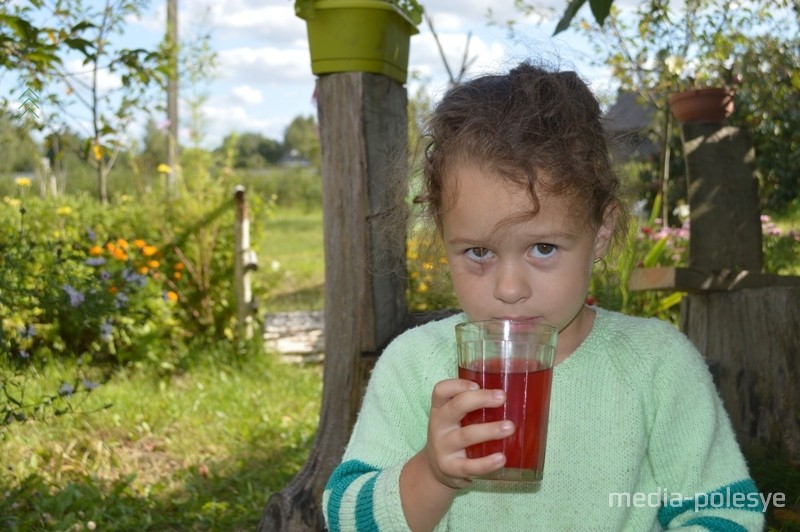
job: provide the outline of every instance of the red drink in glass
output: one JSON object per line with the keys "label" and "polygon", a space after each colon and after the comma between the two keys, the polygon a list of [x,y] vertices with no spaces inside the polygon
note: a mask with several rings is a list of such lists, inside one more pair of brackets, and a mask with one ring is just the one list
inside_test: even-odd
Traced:
{"label": "red drink in glass", "polygon": [[544,463],[546,438],[552,376],[552,368],[539,369],[537,361],[515,360],[507,360],[495,359],[487,361],[480,369],[480,363],[476,363],[473,369],[459,367],[459,378],[475,381],[484,389],[504,389],[507,397],[505,404],[496,408],[485,408],[468,413],[462,421],[462,425],[499,421],[507,419],[513,422],[516,428],[512,436],[499,440],[492,440],[471,446],[466,449],[468,458],[477,458],[501,451],[506,457],[505,468],[516,468],[542,470]]}

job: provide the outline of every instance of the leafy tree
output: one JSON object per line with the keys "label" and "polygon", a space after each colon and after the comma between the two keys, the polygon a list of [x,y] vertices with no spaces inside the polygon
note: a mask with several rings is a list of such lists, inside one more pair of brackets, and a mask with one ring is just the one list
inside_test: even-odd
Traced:
{"label": "leafy tree", "polygon": [[16,172],[33,172],[39,167],[41,155],[36,144],[30,134],[28,127],[24,124],[20,125],[8,112],[0,112],[0,174],[4,174]]}
{"label": "leafy tree", "polygon": [[[4,6],[0,11],[0,21],[6,23],[0,30],[0,46],[7,52],[0,61],[0,67],[16,71],[25,86],[40,92],[45,101],[59,111],[47,116],[46,125],[58,130],[70,125],[80,130],[85,139],[82,149],[83,158],[96,170],[99,200],[104,203],[108,200],[107,177],[115,162],[122,146],[124,133],[138,110],[145,106],[148,88],[162,80],[166,70],[160,52],[143,49],[128,49],[113,46],[111,38],[122,31],[126,18],[139,15],[147,4],[146,0],[107,0],[98,8],[78,0],[59,0],[49,3],[38,0],[30,0],[10,10]],[[101,86],[101,77],[108,74],[119,76],[120,86],[106,91]],[[72,70],[65,62],[78,56],[83,61],[79,71]],[[54,20],[54,26],[37,27],[32,20]],[[75,115],[76,109],[84,116]]]}
{"label": "leafy tree", "polygon": [[318,125],[314,116],[296,116],[284,132],[284,149],[287,151],[295,149],[314,165],[318,167],[321,161],[320,146],[318,132]]}

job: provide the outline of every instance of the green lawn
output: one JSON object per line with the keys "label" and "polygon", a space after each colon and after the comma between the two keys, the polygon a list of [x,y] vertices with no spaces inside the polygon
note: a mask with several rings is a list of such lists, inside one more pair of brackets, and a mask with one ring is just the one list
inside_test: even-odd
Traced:
{"label": "green lawn", "polygon": [[264,226],[261,238],[252,244],[257,250],[261,266],[254,276],[255,289],[267,291],[261,310],[268,313],[292,310],[322,309],[324,304],[324,258],[322,213],[321,208],[311,210],[298,208],[282,207],[276,209],[269,219],[263,222]]}
{"label": "green lawn", "polygon": [[[111,374],[109,380],[87,396],[73,400],[78,412],[41,422],[15,423],[2,428],[4,439],[0,443],[0,528],[12,530],[177,530],[253,530],[270,494],[281,489],[294,475],[305,460],[316,430],[321,392],[321,368],[277,363],[271,355],[249,356],[233,362],[227,354],[212,355],[184,375],[159,376],[151,372],[128,370]],[[73,376],[78,368],[49,366],[40,372],[28,392],[57,388],[66,375]],[[214,361],[214,356],[230,359],[225,362]]]}

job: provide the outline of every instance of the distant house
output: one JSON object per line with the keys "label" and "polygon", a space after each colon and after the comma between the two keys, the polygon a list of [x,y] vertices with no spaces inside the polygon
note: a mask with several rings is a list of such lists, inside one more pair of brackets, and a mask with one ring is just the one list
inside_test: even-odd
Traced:
{"label": "distant house", "polygon": [[278,166],[285,167],[307,167],[311,165],[310,161],[301,154],[299,150],[293,148],[287,152],[284,153],[277,161]]}
{"label": "distant house", "polygon": [[615,155],[626,160],[638,160],[658,158],[661,148],[651,140],[648,134],[651,129],[656,118],[656,107],[642,100],[637,93],[629,92],[620,92],[615,103],[608,110],[605,116],[605,129],[611,139]]}

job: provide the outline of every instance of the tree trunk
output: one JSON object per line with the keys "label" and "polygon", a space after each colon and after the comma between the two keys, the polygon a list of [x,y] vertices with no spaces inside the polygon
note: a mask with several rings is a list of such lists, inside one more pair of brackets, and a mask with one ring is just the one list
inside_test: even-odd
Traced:
{"label": "tree trunk", "polygon": [[319,530],[324,528],[321,500],[325,485],[333,470],[340,461],[358,412],[366,375],[364,354],[377,352],[402,326],[406,317],[405,282],[405,209],[407,145],[407,95],[403,86],[385,76],[365,73],[345,73],[320,76],[317,85],[322,156],[325,263],[325,350],[322,405],[317,435],[308,459],[303,468],[284,490],[273,495],[267,503],[258,531]]}
{"label": "tree trunk", "polygon": [[715,375],[720,394],[742,445],[763,444],[783,449],[795,460],[800,460],[800,347],[800,287],[768,287],[688,296],[683,304],[681,320],[683,330],[709,361]]}

